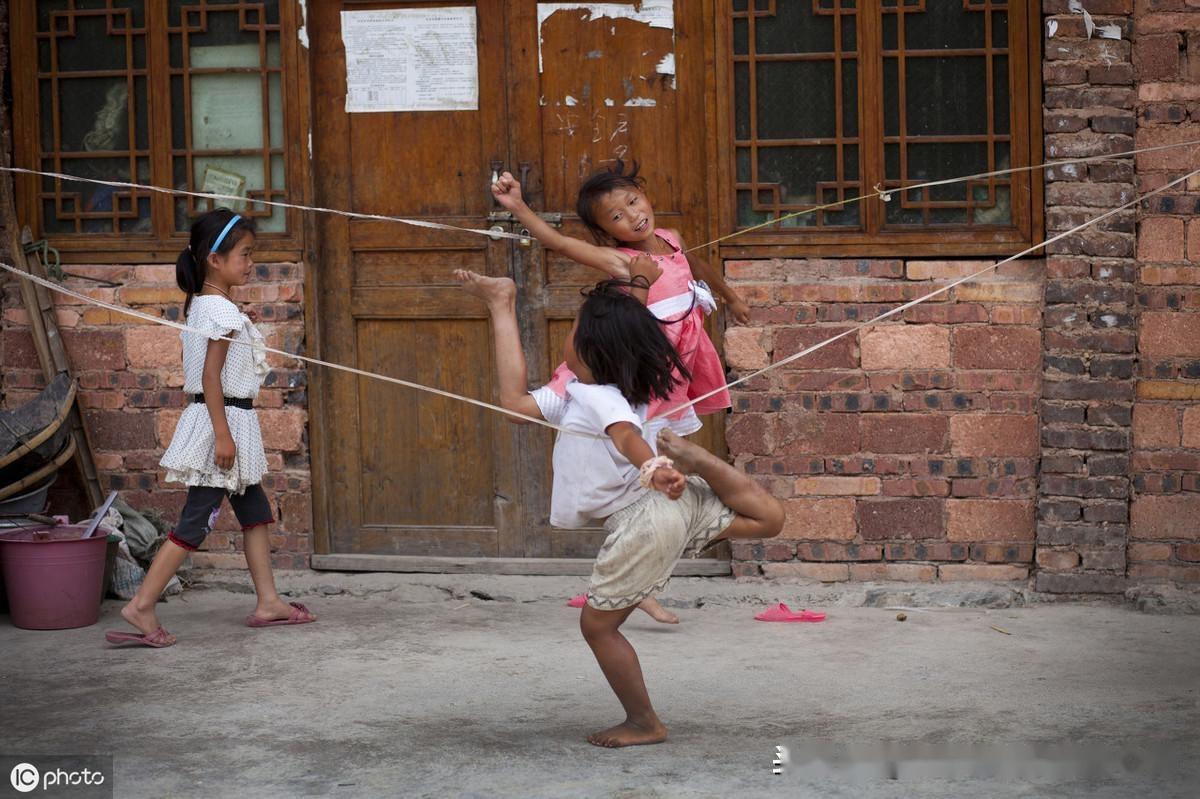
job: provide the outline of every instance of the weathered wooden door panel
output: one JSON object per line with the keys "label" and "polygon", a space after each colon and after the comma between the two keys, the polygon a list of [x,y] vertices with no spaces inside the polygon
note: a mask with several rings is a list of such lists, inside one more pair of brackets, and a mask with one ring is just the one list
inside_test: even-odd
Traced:
{"label": "weathered wooden door panel", "polygon": [[[327,381],[323,427],[328,479],[327,502],[330,549],[335,552],[466,557],[493,557],[520,554],[511,512],[513,435],[502,419],[428,394],[336,372]],[[462,267],[488,274],[508,274],[508,247],[490,239],[385,222],[333,218],[320,223],[319,300],[322,352],[331,360],[476,397],[492,398],[491,351],[486,309],[452,285],[451,270]],[[415,3],[327,3],[311,4],[316,102],[314,148],[324,168],[316,170],[319,201],[356,210],[480,228],[493,204],[486,192],[494,166],[505,157],[504,4],[490,1],[478,4],[479,105],[476,111],[345,113],[345,56],[341,33],[341,10],[401,8]],[[425,7],[464,5],[456,3],[421,3]]]}
{"label": "weathered wooden door panel", "polygon": [[[693,243],[706,236],[702,20],[704,4],[647,0],[612,19],[525,0],[476,2],[480,91],[477,112],[345,113],[345,61],[339,14],[341,10],[468,5],[457,0],[441,3],[310,3],[314,82],[314,154],[318,203],[358,211],[426,219],[477,228],[489,226],[488,214],[498,209],[487,190],[493,170],[509,169],[523,178],[529,203],[538,211],[563,214],[566,232],[586,236],[574,213],[576,191],[587,173],[618,158],[640,160],[660,226],[677,228]],[[324,464],[328,549],[330,553],[493,558],[584,558],[593,556],[605,536],[601,530],[551,531],[548,525],[550,431],[511,425],[494,413],[395,386],[335,373],[316,381],[324,417],[317,427]],[[322,216],[318,222],[318,324],[323,357],[486,400],[496,396],[486,309],[451,284],[455,267],[516,278],[519,312],[532,385],[545,380],[561,359],[562,342],[580,300],[579,289],[600,275],[534,246],[389,223]],[[707,419],[703,443],[719,443],[719,420]]]}

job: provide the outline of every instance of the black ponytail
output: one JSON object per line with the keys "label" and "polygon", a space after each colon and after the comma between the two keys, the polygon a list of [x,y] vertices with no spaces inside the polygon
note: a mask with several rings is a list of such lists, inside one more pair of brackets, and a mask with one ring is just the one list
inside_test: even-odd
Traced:
{"label": "black ponytail", "polygon": [[[177,285],[186,295],[183,312],[186,319],[193,296],[201,291],[206,275],[207,260],[215,242],[236,214],[228,208],[217,208],[196,219],[191,227],[189,246],[182,251],[176,262],[176,275]],[[247,232],[254,233],[256,229],[254,221],[241,216],[225,235],[216,250],[218,254],[228,254]]]}

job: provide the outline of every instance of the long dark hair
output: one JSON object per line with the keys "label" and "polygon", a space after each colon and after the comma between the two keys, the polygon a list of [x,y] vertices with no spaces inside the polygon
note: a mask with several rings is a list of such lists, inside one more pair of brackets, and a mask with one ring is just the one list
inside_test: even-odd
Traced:
{"label": "long dark hair", "polygon": [[[213,244],[236,213],[227,208],[217,208],[197,218],[191,226],[189,246],[182,251],[176,262],[176,278],[179,288],[185,292],[184,317],[188,313],[193,296],[201,290],[205,279],[208,255],[213,251]],[[243,217],[235,223],[222,240],[216,252],[223,255],[232,250],[246,233],[256,233],[256,226],[253,220]]]}
{"label": "long dark hair", "polygon": [[579,311],[573,344],[576,354],[592,373],[597,383],[615,385],[626,399],[635,404],[645,404],[655,397],[665,397],[682,380],[690,380],[690,374],[677,352],[663,332],[658,321],[641,302],[629,293],[630,288],[648,288],[646,280],[641,276],[630,279],[612,279],[601,282],[583,293],[586,298]]}
{"label": "long dark hair", "polygon": [[599,224],[595,208],[599,200],[619,187],[640,190],[644,187],[644,179],[639,177],[639,165],[636,160],[632,162],[632,167],[627,174],[625,161],[618,159],[613,166],[593,172],[581,186],[577,200],[577,214],[599,244],[606,244],[612,240]]}

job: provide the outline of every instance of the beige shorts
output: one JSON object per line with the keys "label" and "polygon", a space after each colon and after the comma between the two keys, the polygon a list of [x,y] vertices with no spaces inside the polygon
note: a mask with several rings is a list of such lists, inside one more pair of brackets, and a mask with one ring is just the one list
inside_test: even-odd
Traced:
{"label": "beige shorts", "polygon": [[609,533],[597,556],[587,596],[587,603],[594,608],[607,611],[624,609],[634,605],[665,587],[678,560],[683,556],[693,557],[734,521],[736,514],[721,502],[713,490],[701,477],[689,475],[682,497],[673,501],[659,491],[649,491],[637,501],[609,517],[604,526]]}

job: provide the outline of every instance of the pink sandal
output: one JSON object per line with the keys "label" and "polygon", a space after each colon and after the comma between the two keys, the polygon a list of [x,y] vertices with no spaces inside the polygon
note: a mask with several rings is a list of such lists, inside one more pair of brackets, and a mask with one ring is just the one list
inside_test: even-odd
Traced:
{"label": "pink sandal", "polygon": [[156,630],[149,634],[132,633],[117,631],[105,631],[105,640],[112,644],[120,646],[129,645],[139,645],[154,648],[163,648],[173,645],[176,641],[166,641],[170,634],[160,625]]}
{"label": "pink sandal", "polygon": [[314,615],[302,604],[298,602],[290,602],[289,604],[293,609],[287,619],[262,619],[252,614],[246,617],[246,626],[253,628],[311,623],[315,621],[315,618],[303,618],[302,615],[311,617]]}
{"label": "pink sandal", "polygon": [[571,598],[567,603],[568,606],[574,608],[582,608],[586,605],[587,595],[585,594],[580,594]]}
{"label": "pink sandal", "polygon": [[782,602],[754,616],[755,620],[771,622],[822,622],[827,617],[825,613],[811,611],[806,609],[799,612],[792,611],[787,605]]}

